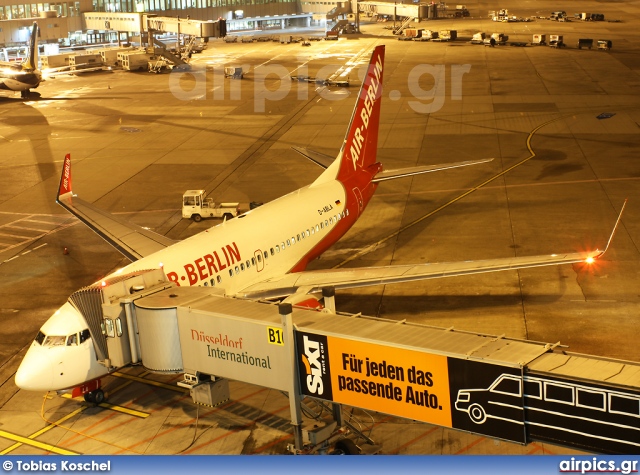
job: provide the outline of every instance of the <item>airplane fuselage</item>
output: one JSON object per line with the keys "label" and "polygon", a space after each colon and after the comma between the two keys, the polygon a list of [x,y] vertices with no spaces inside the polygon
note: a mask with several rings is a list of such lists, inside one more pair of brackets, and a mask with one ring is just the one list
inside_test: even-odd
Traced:
{"label": "airplane fuselage", "polygon": [[[334,180],[317,186],[307,186],[201,233],[133,263],[118,271],[124,273],[163,266],[168,279],[180,286],[214,286],[224,289],[226,295],[236,295],[252,284],[291,272],[303,271],[309,262],[317,257],[344,235],[357,219],[360,211],[360,203],[349,197],[342,182]],[[365,207],[375,190],[376,185],[370,185],[360,192]]]}

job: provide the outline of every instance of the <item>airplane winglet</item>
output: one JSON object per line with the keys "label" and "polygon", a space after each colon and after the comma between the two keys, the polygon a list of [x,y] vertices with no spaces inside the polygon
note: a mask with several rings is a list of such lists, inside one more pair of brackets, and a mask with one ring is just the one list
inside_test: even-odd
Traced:
{"label": "airplane winglet", "polygon": [[598,253],[588,258],[589,259],[598,259],[604,255],[607,251],[612,241],[620,223],[625,208],[628,201],[628,197],[624,202],[617,219],[613,229],[611,233],[605,248],[603,251],[595,251]]}
{"label": "airplane winglet", "polygon": [[67,194],[70,198],[72,195],[71,164],[70,154],[66,154],[64,159],[62,172],[61,175],[59,189],[56,201],[60,202],[59,201],[67,197]]}

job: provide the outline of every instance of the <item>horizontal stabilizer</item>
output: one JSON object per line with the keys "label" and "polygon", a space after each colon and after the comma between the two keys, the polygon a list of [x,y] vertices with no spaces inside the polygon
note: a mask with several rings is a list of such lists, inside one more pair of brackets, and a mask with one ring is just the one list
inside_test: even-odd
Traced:
{"label": "horizontal stabilizer", "polygon": [[371,182],[375,183],[393,179],[438,171],[462,167],[484,163],[491,162],[493,158],[487,159],[443,164],[412,167],[396,170],[390,170],[379,172]]}
{"label": "horizontal stabilizer", "polygon": [[324,169],[328,168],[331,163],[336,159],[328,155],[301,147],[293,146],[291,148],[305,157],[318,165]]}

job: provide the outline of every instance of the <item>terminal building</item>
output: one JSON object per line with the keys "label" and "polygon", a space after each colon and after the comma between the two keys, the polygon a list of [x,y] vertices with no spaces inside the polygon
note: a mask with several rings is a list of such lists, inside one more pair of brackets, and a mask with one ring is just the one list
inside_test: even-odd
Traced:
{"label": "terminal building", "polygon": [[[127,13],[187,18],[203,21],[223,19],[227,20],[227,31],[263,31],[310,26],[325,27],[326,12],[340,8],[342,2],[332,1],[280,0],[71,0],[52,3],[18,3],[14,0],[0,0],[0,48],[24,46],[28,40],[29,31],[34,20],[38,20],[40,31],[39,44],[57,43],[61,46],[80,46],[118,41],[118,33],[109,27],[109,19],[105,14],[111,14],[116,19]],[[91,22],[87,23],[87,15],[100,12],[101,28],[97,28]],[[140,31],[127,31],[134,36]],[[354,12],[357,5],[352,5]]]}

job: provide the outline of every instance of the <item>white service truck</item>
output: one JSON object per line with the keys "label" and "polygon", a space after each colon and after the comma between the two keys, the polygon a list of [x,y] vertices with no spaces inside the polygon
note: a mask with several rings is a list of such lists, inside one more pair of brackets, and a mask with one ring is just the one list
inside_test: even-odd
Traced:
{"label": "white service truck", "polygon": [[199,223],[203,218],[225,218],[230,219],[239,215],[239,203],[235,202],[231,203],[214,203],[211,198],[206,198],[204,190],[187,190],[183,195],[182,218],[191,219]]}

